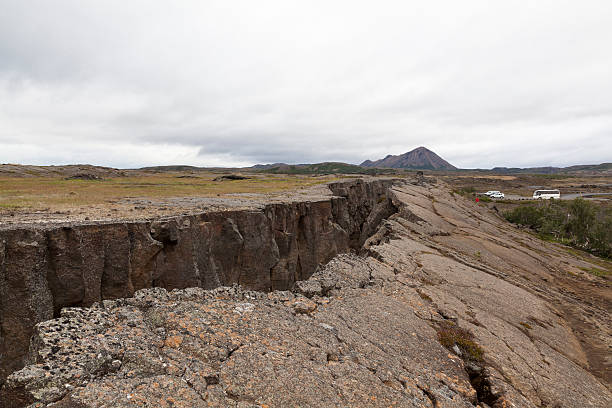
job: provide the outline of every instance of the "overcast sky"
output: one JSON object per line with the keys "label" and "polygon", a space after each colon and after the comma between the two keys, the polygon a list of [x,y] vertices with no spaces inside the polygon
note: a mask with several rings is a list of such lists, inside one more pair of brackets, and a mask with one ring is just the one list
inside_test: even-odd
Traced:
{"label": "overcast sky", "polygon": [[280,1],[28,0],[0,0],[0,163],[54,164],[83,163],[124,167],[170,164],[189,164],[203,166],[236,166],[275,162],[300,163],[330,161],[357,163],[426,146],[458,167],[567,165],[612,162],[612,0],[541,1],[367,1]]}

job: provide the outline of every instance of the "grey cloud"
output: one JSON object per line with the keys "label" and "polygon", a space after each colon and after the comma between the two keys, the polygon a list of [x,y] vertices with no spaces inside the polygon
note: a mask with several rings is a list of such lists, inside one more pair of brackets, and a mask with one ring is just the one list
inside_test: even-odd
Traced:
{"label": "grey cloud", "polygon": [[610,138],[612,131],[612,55],[608,51],[612,27],[612,3],[607,1],[563,2],[549,0],[530,4],[529,10],[511,2],[491,4],[487,1],[440,1],[418,7],[404,2],[361,3],[350,1],[329,2],[243,1],[188,1],[177,3],[144,0],[91,2],[57,0],[52,7],[43,0],[4,0],[0,17],[0,162],[21,161],[35,163],[81,160],[124,167],[171,162],[199,165],[230,165],[272,162],[360,161],[401,153],[423,144],[459,167],[563,165],[612,161]]}

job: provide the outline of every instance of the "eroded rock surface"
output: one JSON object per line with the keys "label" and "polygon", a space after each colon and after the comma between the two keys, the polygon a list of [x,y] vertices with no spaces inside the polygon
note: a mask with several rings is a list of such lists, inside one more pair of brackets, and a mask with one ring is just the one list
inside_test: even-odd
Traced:
{"label": "eroded rock surface", "polygon": [[177,288],[200,287],[208,289],[237,283],[246,288],[266,291],[291,288],[295,281],[307,279],[317,268],[338,254],[360,246],[381,219],[393,213],[395,208],[386,193],[393,182],[390,178],[348,181],[314,187],[297,195],[263,200],[239,201],[239,209],[228,205],[224,209],[150,220],[136,220],[127,222],[46,224],[0,227],[0,386],[9,373],[21,367],[35,324],[58,315],[63,307],[88,306],[97,301],[131,296],[139,289],[152,287]]}
{"label": "eroded rock surface", "polygon": [[[307,280],[293,284],[293,291],[250,291],[237,286],[208,290],[197,288],[168,291],[160,288],[140,290],[131,298],[104,301],[91,308],[64,308],[59,318],[37,324],[25,367],[9,376],[2,392],[4,406],[100,407],[104,406],[261,407],[311,406],[484,407],[608,407],[612,405],[607,355],[610,345],[610,281],[582,272],[589,262],[575,258],[560,246],[544,243],[504,222],[485,208],[451,195],[443,185],[403,185],[395,186],[384,194],[399,212],[376,216],[380,211],[365,211],[360,217],[361,231],[347,233],[347,241],[361,248],[360,254],[336,256]],[[439,342],[439,331],[446,327],[461,329],[483,354],[469,354],[460,340],[447,349]],[[339,227],[347,232],[342,216],[345,210],[354,217],[360,207],[347,206],[333,213]],[[367,224],[379,224],[372,234],[361,235]],[[171,241],[172,231],[163,234]],[[343,196],[350,197],[350,185]]]}

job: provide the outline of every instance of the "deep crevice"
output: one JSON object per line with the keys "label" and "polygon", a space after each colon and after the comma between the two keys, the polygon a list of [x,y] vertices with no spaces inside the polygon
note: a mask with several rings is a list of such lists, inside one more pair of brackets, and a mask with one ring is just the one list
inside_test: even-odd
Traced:
{"label": "deep crevice", "polygon": [[468,374],[471,385],[476,390],[477,396],[477,402],[483,402],[490,406],[494,406],[499,399],[499,396],[493,394],[491,390],[491,385],[488,377],[485,372],[485,370],[482,366],[478,366],[469,364],[464,367]]}
{"label": "deep crevice", "polygon": [[432,407],[437,408],[439,405],[436,396],[427,388],[420,386],[417,383],[417,386],[430,401],[432,405]]}
{"label": "deep crevice", "polygon": [[[363,239],[376,232],[381,221],[399,210],[390,199],[389,189],[397,180],[356,180],[334,183],[328,186],[334,196],[313,202],[294,202],[267,205],[260,211],[217,211],[165,218],[157,221],[119,221],[112,223],[45,225],[27,227],[44,233],[45,239],[34,255],[30,252],[12,250],[2,244],[3,267],[10,263],[23,265],[19,273],[26,276],[44,273],[45,285],[28,287],[13,308],[0,310],[0,322],[14,315],[22,314],[30,333],[20,333],[29,338],[34,327],[45,315],[58,317],[62,308],[73,306],[88,307],[92,302],[133,295],[133,291],[143,285],[173,289],[191,287],[196,280],[203,287],[202,270],[209,271],[219,286],[234,284],[235,277],[241,280],[247,269],[250,274],[243,283],[245,287],[256,290],[269,290],[270,274],[275,262],[265,265],[270,260],[271,248],[279,245],[275,234],[261,236],[260,222],[271,222],[270,214],[275,214],[289,235],[296,234],[295,242],[288,242],[290,253],[281,256],[297,264],[288,263],[285,281],[273,282],[273,288],[281,290],[290,288],[296,279],[308,279],[320,264],[327,262],[336,255],[360,248]],[[1,367],[7,361],[21,361],[26,354],[29,345],[25,342],[5,348],[9,343],[3,332],[0,338]],[[247,242],[238,242],[238,237],[223,234],[222,228],[227,220],[234,222]],[[17,228],[0,230],[0,243],[9,240],[21,240],[21,234]],[[304,230],[321,223],[320,216],[331,223],[328,237],[322,239],[317,230]],[[39,300],[50,290],[53,297],[52,311]],[[133,269],[136,265],[141,276],[136,288],[132,286]],[[66,284],[71,285],[69,294],[60,289]],[[187,220],[189,228],[178,228]],[[37,305],[33,310],[26,305]]]}

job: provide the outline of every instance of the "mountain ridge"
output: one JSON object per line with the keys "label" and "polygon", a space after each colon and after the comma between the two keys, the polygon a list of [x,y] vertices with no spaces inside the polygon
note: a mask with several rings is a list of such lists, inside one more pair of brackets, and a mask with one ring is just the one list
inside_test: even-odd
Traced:
{"label": "mountain ridge", "polygon": [[374,161],[366,160],[359,165],[363,167],[380,167],[385,168],[408,169],[444,170],[457,170],[457,168],[442,158],[432,151],[422,146],[400,155],[387,155],[382,159]]}

